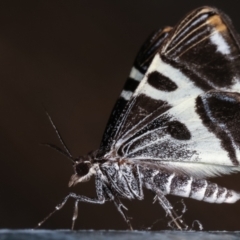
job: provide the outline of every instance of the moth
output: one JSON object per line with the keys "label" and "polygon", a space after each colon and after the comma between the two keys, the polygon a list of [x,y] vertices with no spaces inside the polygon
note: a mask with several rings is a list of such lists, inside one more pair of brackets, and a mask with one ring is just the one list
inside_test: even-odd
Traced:
{"label": "moth", "polygon": [[[171,203],[167,200],[166,195],[174,195],[212,203],[233,203],[240,199],[240,193],[218,185],[206,179],[213,177],[240,171],[240,46],[237,34],[234,29],[229,18],[219,10],[214,8],[206,6],[196,9],[189,13],[174,27],[166,27],[158,30],[149,37],[140,50],[135,60],[129,76],[111,114],[99,148],[85,156],[74,158],[63,141],[50,116],[49,117],[64,147],[64,151],[55,146],[50,145],[64,154],[72,160],[74,172],[69,181],[69,187],[89,180],[91,176],[95,178],[96,198],[91,198],[73,193],[68,194],[61,203],[57,205],[54,212],[62,208],[69,198],[75,198],[75,204],[72,222],[72,229],[77,218],[79,202],[86,202],[96,204],[102,204],[106,201],[112,201],[128,225],[132,229],[130,221],[125,212],[126,207],[121,203],[121,198],[144,200],[143,188],[149,189],[155,194],[155,198],[171,218],[177,229],[187,229],[186,223],[175,213]],[[40,226],[52,213],[38,224]]]}

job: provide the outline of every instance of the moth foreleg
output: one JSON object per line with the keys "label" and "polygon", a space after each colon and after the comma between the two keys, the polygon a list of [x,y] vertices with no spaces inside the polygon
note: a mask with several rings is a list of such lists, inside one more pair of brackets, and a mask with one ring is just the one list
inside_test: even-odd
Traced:
{"label": "moth foreleg", "polygon": [[171,219],[172,221],[179,230],[184,230],[188,229],[188,227],[184,222],[181,217],[182,216],[178,216],[176,212],[174,210],[171,204],[167,199],[164,194],[163,194],[161,190],[155,188],[154,191],[156,194],[155,198],[154,199],[154,203],[157,199],[159,203],[162,206],[166,213]]}
{"label": "moth foreleg", "polygon": [[96,177],[95,180],[95,184],[96,188],[97,198],[91,198],[84,196],[78,195],[74,193],[71,193],[66,196],[61,203],[56,206],[54,211],[52,212],[39,223],[37,227],[39,227],[48,219],[57,211],[61,209],[66,203],[67,201],[70,197],[75,199],[74,211],[72,221],[72,228],[73,230],[74,226],[76,220],[78,216],[78,202],[86,202],[96,204],[101,204],[105,203],[106,199],[105,198],[103,187],[102,177],[101,172],[97,171]]}
{"label": "moth foreleg", "polygon": [[40,222],[38,224],[36,227],[39,227],[47,220],[57,211],[61,209],[65,204],[70,196],[68,195],[67,195],[60,204],[59,204],[55,207],[54,211],[53,211],[49,214]]}
{"label": "moth foreleg", "polygon": [[74,225],[78,215],[78,202],[84,202],[96,204],[101,204],[105,203],[105,198],[103,197],[100,199],[96,198],[94,199],[79,195],[74,194],[76,193],[71,193],[67,196],[70,197],[71,197],[75,199],[76,200],[75,203],[74,211],[72,221],[72,230],[74,229]]}
{"label": "moth foreleg", "polygon": [[37,227],[39,227],[49,218],[57,211],[61,209],[63,209],[62,208],[70,197],[75,199],[75,203],[73,216],[72,221],[72,230],[74,227],[74,225],[78,215],[78,202],[86,202],[96,204],[101,204],[105,203],[105,199],[104,197],[100,199],[96,198],[89,198],[85,196],[74,194],[76,193],[70,193],[70,194],[66,196],[62,202],[56,206],[54,211],[52,212],[39,223]]}
{"label": "moth foreleg", "polygon": [[78,216],[78,202],[80,201],[76,200],[75,202],[74,211],[72,219],[72,225],[71,229],[73,230],[74,228],[75,222]]}

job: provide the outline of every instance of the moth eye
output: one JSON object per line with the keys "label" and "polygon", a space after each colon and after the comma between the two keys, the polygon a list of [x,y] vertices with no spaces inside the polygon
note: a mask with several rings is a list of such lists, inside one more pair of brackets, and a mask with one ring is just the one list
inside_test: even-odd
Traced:
{"label": "moth eye", "polygon": [[76,172],[80,177],[85,175],[89,172],[89,168],[88,164],[84,163],[80,163],[76,165]]}

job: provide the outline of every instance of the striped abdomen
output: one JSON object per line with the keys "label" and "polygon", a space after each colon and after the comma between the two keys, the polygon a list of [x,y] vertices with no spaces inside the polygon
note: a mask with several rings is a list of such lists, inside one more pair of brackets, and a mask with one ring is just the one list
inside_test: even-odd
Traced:
{"label": "striped abdomen", "polygon": [[214,203],[233,203],[240,199],[240,194],[232,190],[229,190],[223,187],[221,187],[216,184],[203,179],[195,179],[191,177],[183,175],[178,175],[174,173],[162,172],[158,172],[154,171],[152,175],[152,179],[151,180],[155,187],[159,188],[166,196],[168,194],[191,198],[201,201],[204,201]]}

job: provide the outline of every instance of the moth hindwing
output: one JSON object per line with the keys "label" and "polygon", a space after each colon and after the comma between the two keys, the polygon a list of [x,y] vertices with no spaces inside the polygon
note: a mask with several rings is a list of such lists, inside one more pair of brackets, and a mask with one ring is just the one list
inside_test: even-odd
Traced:
{"label": "moth hindwing", "polygon": [[173,28],[169,27],[162,28],[150,36],[138,53],[128,79],[112,112],[99,149],[84,157],[73,159],[68,150],[66,154],[74,161],[74,173],[70,181],[69,186],[89,180],[93,175],[95,179],[97,198],[91,198],[71,193],[57,206],[56,210],[61,209],[69,197],[75,198],[75,207],[73,219],[73,226],[77,216],[79,201],[101,204],[108,200],[113,202],[130,228],[132,228],[129,220],[124,211],[126,209],[119,199],[122,198],[143,200],[143,187],[150,189],[156,195],[155,199],[164,209],[177,229],[187,229],[187,225],[183,221],[174,211],[172,206],[165,196],[169,194],[215,203],[233,203],[240,199],[240,194],[234,191],[210,182],[206,178],[239,171],[240,151],[240,128],[238,127],[240,120],[240,51],[238,38],[228,17],[217,9],[209,7],[201,7],[191,12]]}

